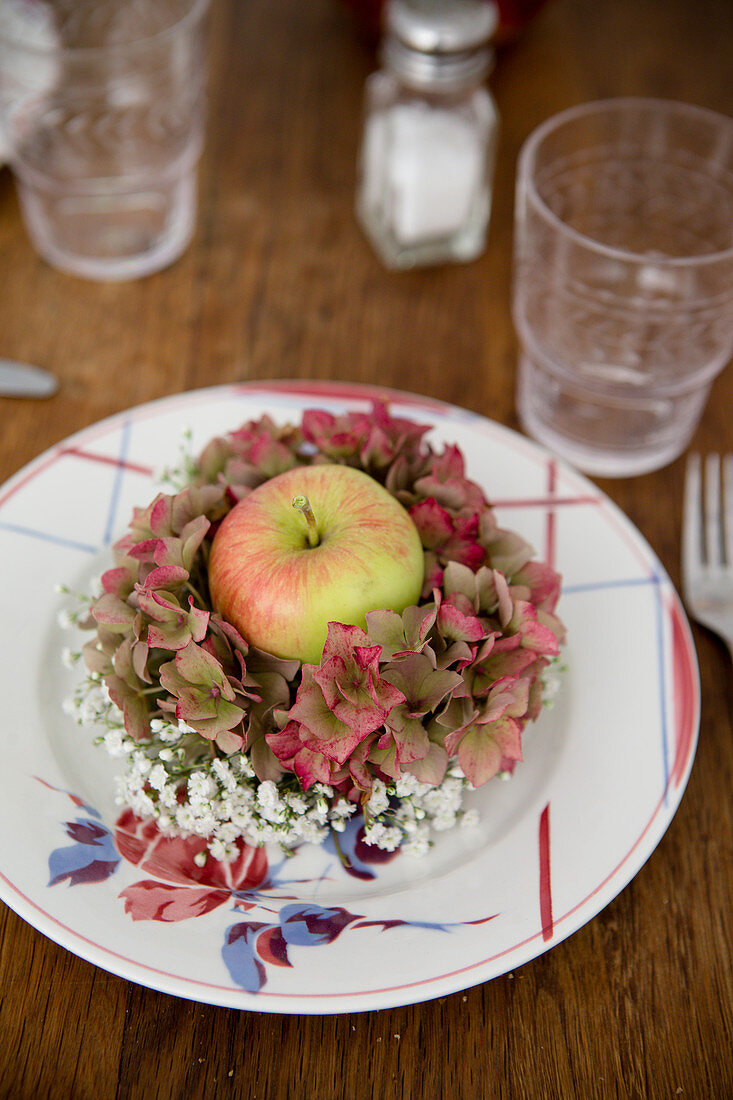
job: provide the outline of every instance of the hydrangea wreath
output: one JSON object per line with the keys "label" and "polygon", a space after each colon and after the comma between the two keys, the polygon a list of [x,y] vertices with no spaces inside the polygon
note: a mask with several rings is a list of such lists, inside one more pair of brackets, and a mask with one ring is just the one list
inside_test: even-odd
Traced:
{"label": "hydrangea wreath", "polygon": [[[463,455],[455,444],[436,452],[423,438],[429,426],[392,416],[384,403],[375,402],[370,413],[350,412],[338,417],[317,408],[305,411],[300,425],[279,426],[266,415],[210,442],[198,458],[167,478],[175,492],[158,494],[148,507],[136,512],[97,590],[65,619],[95,634],[78,652],[65,651],[72,665],[83,660],[88,672],[66,707],[82,725],[103,725],[98,741],[128,765],[118,780],[118,802],[142,817],[154,818],[162,833],[204,836],[215,859],[235,859],[242,845],[278,841],[285,850],[341,832],[352,813],[363,812],[366,842],[388,850],[427,851],[433,831],[476,820],[475,811],[462,811],[463,792],[498,776],[507,777],[521,758],[521,732],[548,699],[564,630],[555,613],[561,579],[549,565],[533,560],[533,550],[518,534],[499,528],[482,488],[465,476]],[[366,628],[332,622],[319,666],[284,660],[254,648],[210,606],[206,564],[217,526],[234,504],[263,482],[297,465],[340,463],[359,468],[380,482],[410,512],[425,550],[425,580],[420,602],[402,613],[376,608],[366,616]]]}

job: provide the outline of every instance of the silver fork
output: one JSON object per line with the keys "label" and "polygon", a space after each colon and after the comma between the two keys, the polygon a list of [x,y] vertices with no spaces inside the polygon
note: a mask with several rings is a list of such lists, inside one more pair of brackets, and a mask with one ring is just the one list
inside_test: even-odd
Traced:
{"label": "silver fork", "polygon": [[703,465],[699,455],[693,454],[688,461],[686,474],[682,550],[683,589],[687,605],[694,618],[720,636],[727,644],[733,659],[733,453],[721,458],[715,454],[708,455]]}

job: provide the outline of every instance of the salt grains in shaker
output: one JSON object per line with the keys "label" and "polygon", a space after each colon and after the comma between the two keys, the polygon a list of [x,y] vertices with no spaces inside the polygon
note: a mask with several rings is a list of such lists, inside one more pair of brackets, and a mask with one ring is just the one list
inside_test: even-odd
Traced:
{"label": "salt grains in shaker", "polygon": [[369,78],[366,89],[366,118],[360,156],[357,217],[385,266],[398,269],[444,262],[474,260],[484,249],[489,218],[498,116],[493,100],[483,83],[494,59],[488,43],[497,25],[497,6],[487,0],[391,0],[386,12],[386,32],[382,48],[382,69]]}

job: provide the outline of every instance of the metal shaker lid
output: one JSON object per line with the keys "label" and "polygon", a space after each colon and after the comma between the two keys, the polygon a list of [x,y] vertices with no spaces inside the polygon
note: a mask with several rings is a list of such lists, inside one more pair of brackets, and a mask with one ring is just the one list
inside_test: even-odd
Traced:
{"label": "metal shaker lid", "polygon": [[433,54],[461,53],[477,49],[487,43],[496,29],[498,21],[498,8],[494,0],[391,0],[386,10],[386,30],[406,46],[416,51]]}

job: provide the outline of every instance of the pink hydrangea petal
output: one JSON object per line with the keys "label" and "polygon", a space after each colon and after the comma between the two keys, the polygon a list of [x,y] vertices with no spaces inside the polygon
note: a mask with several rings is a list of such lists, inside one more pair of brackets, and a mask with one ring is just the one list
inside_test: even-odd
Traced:
{"label": "pink hydrangea petal", "polygon": [[160,539],[156,537],[147,539],[137,542],[129,548],[127,552],[130,557],[140,561],[154,561],[155,552],[159,544]]}
{"label": "pink hydrangea petal", "polygon": [[[356,738],[357,743],[382,725],[389,709],[373,698],[370,692],[364,689],[360,695],[356,695],[354,699],[342,698],[332,709],[332,713],[340,722],[344,723]],[[399,701],[403,701],[404,697],[399,693]]]}
{"label": "pink hydrangea petal", "polygon": [[537,606],[552,611],[557,603],[561,587],[561,578],[548,564],[536,561],[529,561],[512,579],[513,583],[525,585],[529,588],[531,602]]}
{"label": "pink hydrangea petal", "polygon": [[454,606],[444,601],[441,605],[437,619],[438,627],[441,633],[446,639],[470,642],[477,642],[486,635],[486,629],[475,615],[465,613]]}
{"label": "pink hydrangea petal", "polygon": [[156,501],[151,509],[149,522],[151,531],[156,535],[165,536],[170,535],[170,530],[172,510],[172,497],[165,495],[161,495]]}
{"label": "pink hydrangea petal", "polygon": [[493,572],[497,595],[499,603],[498,609],[499,617],[502,628],[506,629],[512,618],[514,611],[514,606],[505,576],[499,570],[494,570]]}
{"label": "pink hydrangea petal", "polygon": [[299,735],[299,724],[295,721],[289,721],[282,730],[274,731],[265,735],[265,739],[277,758],[286,766],[290,764],[302,746],[302,741]]}
{"label": "pink hydrangea petal", "polygon": [[424,759],[428,754],[431,742],[429,740],[427,732],[420,718],[410,718],[399,731],[390,731],[396,747],[397,759],[400,766]]}
{"label": "pink hydrangea petal", "polygon": [[515,720],[507,718],[488,725],[475,725],[465,733],[458,748],[458,759],[464,773],[474,788],[482,785],[498,773],[504,755],[514,759],[521,759],[521,728]]}
{"label": "pink hydrangea petal", "polygon": [[111,594],[123,599],[126,597],[133,588],[136,571],[125,566],[120,566],[105,571],[102,575],[101,580],[102,587],[106,593]]}
{"label": "pink hydrangea petal", "polygon": [[336,738],[329,739],[322,737],[317,738],[318,752],[330,760],[335,761],[339,764],[343,764],[347,761],[362,738],[347,727],[347,733]]}
{"label": "pink hydrangea petal", "polygon": [[357,666],[360,671],[365,671],[370,668],[376,668],[378,664],[382,651],[382,647],[378,645],[366,646],[358,645],[354,647],[354,656]]}
{"label": "pink hydrangea petal", "polygon": [[316,736],[332,740],[339,736],[350,737],[352,730],[336,716],[328,705],[318,684],[313,678],[313,673],[306,674],[304,669],[304,676],[298,691],[296,701],[289,711],[289,717],[303,725]]}
{"label": "pink hydrangea petal", "polygon": [[337,622],[329,622],[328,627],[327,638],[324,646],[321,667],[332,657],[339,657],[342,661],[347,662],[353,658],[353,652],[356,646],[369,647],[369,636],[358,626],[344,624]]}
{"label": "pink hydrangea petal", "polygon": [[434,498],[429,498],[414,505],[409,509],[409,513],[417,528],[424,546],[428,549],[434,549],[443,545],[453,534],[454,529],[450,514],[438,504]]}
{"label": "pink hydrangea petal", "polygon": [[122,600],[110,593],[105,593],[95,602],[92,612],[94,619],[99,623],[107,625],[114,625],[131,624],[135,616],[135,610]]}
{"label": "pink hydrangea petal", "polygon": [[427,757],[403,765],[402,770],[414,776],[419,782],[437,785],[444,779],[449,760],[448,754],[443,746],[431,741]]}

